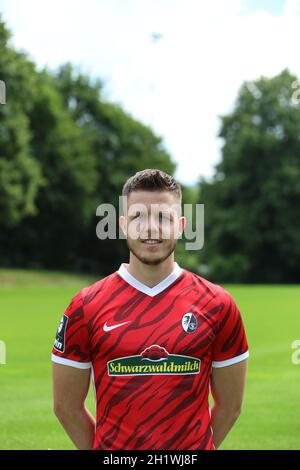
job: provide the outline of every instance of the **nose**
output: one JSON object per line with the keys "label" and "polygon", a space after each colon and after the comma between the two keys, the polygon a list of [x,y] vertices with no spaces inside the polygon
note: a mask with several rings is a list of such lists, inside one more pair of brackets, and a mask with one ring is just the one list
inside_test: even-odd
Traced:
{"label": "nose", "polygon": [[151,215],[149,215],[148,220],[145,221],[145,224],[142,224],[141,231],[144,233],[146,233],[146,237],[149,238],[159,238],[160,229],[159,224],[159,222],[155,216]]}

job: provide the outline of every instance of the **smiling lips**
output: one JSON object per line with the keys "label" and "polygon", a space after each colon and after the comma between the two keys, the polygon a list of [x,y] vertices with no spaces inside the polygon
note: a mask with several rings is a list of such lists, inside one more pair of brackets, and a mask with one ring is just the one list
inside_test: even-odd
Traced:
{"label": "smiling lips", "polygon": [[142,240],[142,243],[147,245],[150,246],[156,246],[163,242],[162,241],[158,239],[144,239],[146,240]]}

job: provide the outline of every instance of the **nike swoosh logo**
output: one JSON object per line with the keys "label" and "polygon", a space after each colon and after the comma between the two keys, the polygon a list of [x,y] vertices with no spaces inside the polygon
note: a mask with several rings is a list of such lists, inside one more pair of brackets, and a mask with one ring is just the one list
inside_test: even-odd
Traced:
{"label": "nike swoosh logo", "polygon": [[118,324],[110,326],[107,325],[107,323],[106,321],[103,327],[103,330],[106,332],[110,331],[121,326],[126,324],[130,322],[131,321],[126,321],[128,322],[125,322]]}

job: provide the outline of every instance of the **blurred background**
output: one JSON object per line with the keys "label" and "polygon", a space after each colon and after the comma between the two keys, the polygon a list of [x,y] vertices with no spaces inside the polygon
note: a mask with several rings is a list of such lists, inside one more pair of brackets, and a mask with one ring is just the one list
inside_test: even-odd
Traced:
{"label": "blurred background", "polygon": [[[73,448],[54,416],[51,409],[50,353],[56,329],[62,314],[72,296],[83,287],[112,272],[129,259],[125,240],[99,240],[96,236],[96,209],[102,202],[117,205],[123,184],[134,172],[147,168],[158,168],[174,175],[182,185],[183,203],[205,204],[205,240],[203,250],[186,251],[184,237],[176,247],[176,259],[181,266],[227,288],[235,298],[244,318],[250,349],[248,380],[243,414],[223,445],[223,449],[300,449],[299,379],[300,358],[294,346],[300,337],[300,68],[298,48],[300,29],[300,0],[211,0],[207,2],[192,0],[89,0],[40,2],[33,0],[0,0],[0,343],[0,420],[2,431],[0,449]],[[88,400],[93,411],[93,400],[91,395]]]}

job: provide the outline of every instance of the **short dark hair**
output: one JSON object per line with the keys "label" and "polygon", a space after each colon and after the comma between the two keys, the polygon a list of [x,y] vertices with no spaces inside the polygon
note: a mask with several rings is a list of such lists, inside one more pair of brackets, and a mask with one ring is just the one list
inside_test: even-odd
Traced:
{"label": "short dark hair", "polygon": [[138,172],[134,175],[129,178],[124,185],[122,191],[122,196],[128,196],[131,192],[140,190],[153,191],[167,191],[172,192],[181,200],[182,195],[181,190],[180,184],[170,175],[158,169],[145,169]]}

